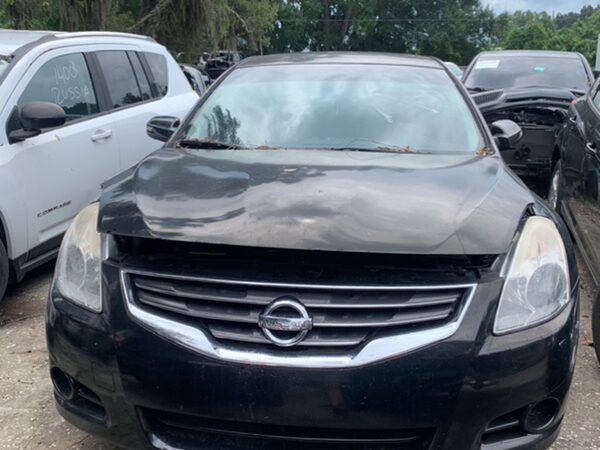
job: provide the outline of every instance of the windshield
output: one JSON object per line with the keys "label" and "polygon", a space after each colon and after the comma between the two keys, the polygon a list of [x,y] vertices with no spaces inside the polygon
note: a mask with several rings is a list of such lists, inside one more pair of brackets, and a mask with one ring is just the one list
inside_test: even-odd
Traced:
{"label": "windshield", "polygon": [[475,120],[464,99],[453,82],[443,70],[421,67],[348,64],[299,64],[283,66],[265,66],[240,68],[232,72],[216,89],[196,113],[185,130],[185,137],[180,142],[219,142],[218,148],[236,147],[267,149],[271,148],[302,149],[346,149],[438,153],[463,153],[474,152],[481,147],[481,136]]}
{"label": "windshield", "polygon": [[0,55],[0,77],[2,77],[2,76],[9,66],[10,64],[10,57],[4,55]]}
{"label": "windshield", "polygon": [[444,63],[447,67],[455,76],[459,77],[462,75],[462,71],[459,66],[452,62],[446,62]]}
{"label": "windshield", "polygon": [[508,55],[490,54],[478,58],[464,81],[467,89],[502,89],[520,87],[549,87],[575,89],[583,91],[587,91],[589,87],[589,80],[583,63],[580,58],[573,56],[521,55]]}

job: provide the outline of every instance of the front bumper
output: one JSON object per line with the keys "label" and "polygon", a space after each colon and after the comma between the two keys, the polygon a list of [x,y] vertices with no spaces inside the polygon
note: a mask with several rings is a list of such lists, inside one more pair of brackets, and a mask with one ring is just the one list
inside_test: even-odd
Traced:
{"label": "front bumper", "polygon": [[[379,363],[346,369],[290,368],[231,363],[205,357],[171,343],[132,321],[125,310],[116,267],[104,270],[106,308],[102,315],[91,314],[63,299],[53,288],[47,310],[47,335],[51,370],[64,374],[75,383],[75,394],[66,398],[63,392],[54,392],[60,414],[80,428],[127,448],[198,449],[301,449],[305,448],[390,449],[423,448],[440,449],[504,449],[547,448],[557,436],[573,372],[578,331],[578,294],[575,288],[572,302],[554,319],[538,327],[503,336],[494,336],[489,332],[501,286],[500,279],[479,284],[459,329],[451,337],[430,346]],[[526,407],[549,397],[557,400],[560,406],[555,419],[542,433],[526,433],[518,422]]]}

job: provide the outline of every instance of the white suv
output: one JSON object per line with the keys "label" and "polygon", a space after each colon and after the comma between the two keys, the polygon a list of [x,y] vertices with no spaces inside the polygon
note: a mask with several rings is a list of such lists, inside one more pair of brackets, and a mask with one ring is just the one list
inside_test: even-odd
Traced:
{"label": "white suv", "polygon": [[71,220],[84,207],[98,197],[101,183],[137,162],[162,145],[160,141],[149,138],[146,132],[146,123],[158,114],[183,118],[198,99],[178,65],[165,48],[147,37],[126,34],[89,32],[81,33],[29,32],[1,30],[0,38],[0,301],[3,296],[8,281],[17,282],[31,269],[51,259],[56,255],[61,239]]}

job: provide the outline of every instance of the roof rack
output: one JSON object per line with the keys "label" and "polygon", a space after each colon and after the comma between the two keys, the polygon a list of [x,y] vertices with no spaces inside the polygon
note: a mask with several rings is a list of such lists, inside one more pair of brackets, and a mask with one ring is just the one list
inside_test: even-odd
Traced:
{"label": "roof rack", "polygon": [[61,39],[66,38],[89,37],[124,37],[129,38],[140,39],[155,42],[155,40],[151,37],[137,34],[120,32],[100,31],[84,31],[80,32],[58,32],[54,33],[54,36]]}

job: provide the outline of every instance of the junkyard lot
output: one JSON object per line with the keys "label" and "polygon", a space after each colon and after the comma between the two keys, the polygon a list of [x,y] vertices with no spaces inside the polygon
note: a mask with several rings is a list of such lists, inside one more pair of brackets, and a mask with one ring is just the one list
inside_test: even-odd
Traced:
{"label": "junkyard lot", "polygon": [[[61,419],[54,407],[51,384],[48,376],[47,359],[44,331],[44,310],[53,268],[51,263],[29,275],[23,284],[10,288],[4,301],[0,306],[0,449],[70,449],[115,450],[114,446],[102,442],[78,430]],[[588,345],[591,340],[590,314],[592,298],[592,286],[584,267],[579,263],[582,274],[581,305],[581,331],[575,378],[571,392],[567,417],[560,436],[553,450],[589,450],[600,449],[600,367],[595,357],[593,348]]]}

